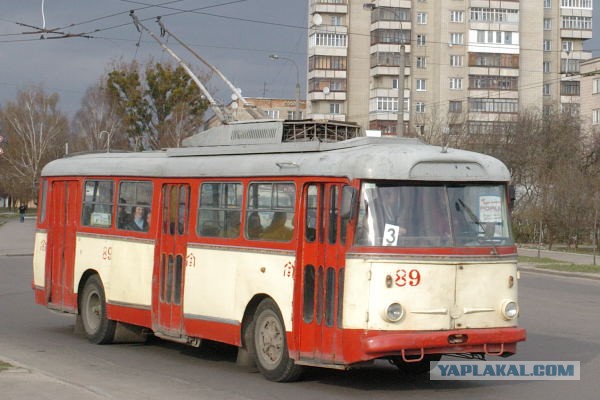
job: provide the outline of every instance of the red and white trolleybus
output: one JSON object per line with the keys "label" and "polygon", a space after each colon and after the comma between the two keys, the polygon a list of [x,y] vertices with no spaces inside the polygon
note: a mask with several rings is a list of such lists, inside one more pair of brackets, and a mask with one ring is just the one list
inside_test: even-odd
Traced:
{"label": "red and white trolleybus", "polygon": [[35,302],[56,310],[77,314],[87,338],[96,343],[111,343],[138,329],[165,339],[196,345],[204,338],[239,346],[239,362],[254,363],[267,378],[278,382],[298,379],[304,365],[344,369],[375,359],[387,359],[400,368],[422,370],[443,355],[481,356],[492,355],[508,356],[516,352],[516,343],[525,340],[525,330],[518,327],[518,272],[509,216],[508,170],[500,161],[482,154],[430,146],[413,139],[355,137],[341,141],[327,141],[327,126],[309,140],[286,141],[286,122],[274,121],[233,124],[192,137],[184,148],[135,153],[104,153],[70,156],[50,163],[43,169],[33,263]]}

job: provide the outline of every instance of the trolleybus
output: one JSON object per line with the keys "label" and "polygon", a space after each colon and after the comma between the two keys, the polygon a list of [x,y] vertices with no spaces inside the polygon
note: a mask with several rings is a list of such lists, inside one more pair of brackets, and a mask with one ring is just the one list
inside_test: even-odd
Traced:
{"label": "trolleybus", "polygon": [[37,304],[76,315],[90,341],[101,344],[124,340],[127,334],[153,334],[162,338],[197,346],[203,338],[238,346],[238,361],[255,365],[269,381],[297,380],[305,366],[345,369],[377,359],[386,359],[402,369],[427,371],[431,362],[446,354],[482,358],[488,355],[508,356],[515,353],[517,342],[525,340],[525,330],[518,327],[518,271],[509,215],[509,170],[499,161],[486,155],[426,145],[415,139],[352,137],[341,141],[326,140],[331,126],[307,139],[286,141],[286,123],[275,121],[229,126],[188,139],[188,147],[136,153],[101,153],[69,156],[49,163],[42,172],[33,264],[33,287]]}

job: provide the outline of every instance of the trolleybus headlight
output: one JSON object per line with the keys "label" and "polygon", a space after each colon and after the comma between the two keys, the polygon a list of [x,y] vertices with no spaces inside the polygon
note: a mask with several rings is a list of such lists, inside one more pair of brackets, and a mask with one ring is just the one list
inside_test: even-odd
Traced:
{"label": "trolleybus headlight", "polygon": [[505,318],[509,320],[516,318],[518,316],[519,310],[518,304],[515,301],[507,300],[503,303],[502,308],[502,313]]}
{"label": "trolleybus headlight", "polygon": [[391,322],[397,322],[401,320],[404,314],[404,310],[402,306],[398,303],[391,303],[387,308],[385,314],[386,319]]}

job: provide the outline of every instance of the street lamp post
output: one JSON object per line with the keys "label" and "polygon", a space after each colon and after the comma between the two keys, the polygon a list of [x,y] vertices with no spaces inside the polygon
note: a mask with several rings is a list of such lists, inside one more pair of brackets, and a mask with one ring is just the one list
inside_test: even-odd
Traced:
{"label": "street lamp post", "polygon": [[107,137],[106,142],[106,152],[110,152],[110,145],[111,133],[108,131],[104,130],[96,133],[96,137],[98,142],[101,140],[103,135],[106,134]]}
{"label": "street lamp post", "polygon": [[300,113],[300,91],[299,74],[299,70],[298,66],[294,60],[286,57],[282,57],[276,54],[272,54],[268,56],[272,60],[283,60],[291,62],[294,66],[296,70],[296,81],[295,106],[294,119],[299,119]]}
{"label": "street lamp post", "polygon": [[[398,110],[396,128],[396,134],[399,138],[405,136],[404,115],[404,99],[405,81],[404,83],[405,75],[405,67],[406,63],[405,58],[406,56],[404,38],[402,35],[401,39],[399,59],[398,88]],[[371,12],[378,8],[377,4],[369,3],[365,3],[362,8]],[[400,21],[401,29],[403,28],[402,21]],[[395,11],[394,12],[398,18],[398,16]]]}

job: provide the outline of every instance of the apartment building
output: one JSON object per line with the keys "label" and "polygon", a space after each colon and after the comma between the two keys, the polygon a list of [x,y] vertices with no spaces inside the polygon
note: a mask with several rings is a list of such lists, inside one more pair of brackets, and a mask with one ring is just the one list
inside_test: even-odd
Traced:
{"label": "apartment building", "polygon": [[581,75],[581,99],[580,114],[582,125],[582,132],[589,134],[594,131],[600,133],[600,56],[581,63],[580,71]]}
{"label": "apartment building", "polygon": [[[309,0],[308,75],[307,113],[314,118],[356,122],[366,129],[380,130],[385,134],[394,134],[399,130],[411,136],[428,129],[466,129],[470,133],[488,133],[498,131],[507,123],[514,121],[519,111],[532,107],[547,113],[556,110],[578,113],[580,101],[580,63],[592,57],[590,53],[583,50],[583,42],[592,36],[592,0]],[[404,106],[400,116],[404,129],[399,123],[399,102]],[[403,91],[401,102],[398,91]]]}
{"label": "apartment building", "polygon": [[[282,119],[286,120],[303,119],[306,112],[306,101],[300,101],[299,106],[299,115],[296,114],[296,104],[294,99],[289,99],[254,97],[250,98],[246,96],[245,100],[261,111],[264,115],[264,119]],[[252,115],[246,110],[240,100],[235,100],[227,104],[225,108],[228,114],[236,121],[244,121],[254,119]],[[205,121],[204,129],[208,129],[222,124],[220,120],[213,114],[209,119]]]}

